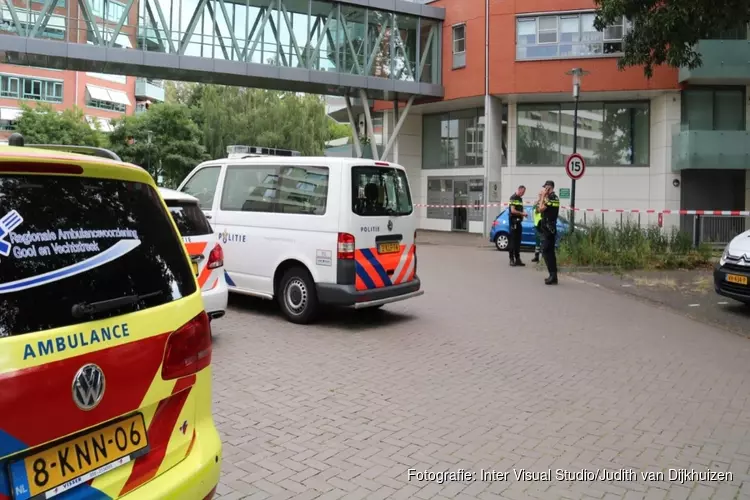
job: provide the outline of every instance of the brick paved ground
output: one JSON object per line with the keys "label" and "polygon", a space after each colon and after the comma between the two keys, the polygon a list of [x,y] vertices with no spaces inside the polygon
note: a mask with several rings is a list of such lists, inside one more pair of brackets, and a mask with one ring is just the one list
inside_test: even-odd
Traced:
{"label": "brick paved ground", "polygon": [[[242,298],[233,301],[231,313],[215,324],[214,413],[225,443],[221,499],[262,498],[569,499],[750,498],[750,362],[749,340],[612,292],[564,279],[558,287],[545,287],[538,271],[507,268],[507,255],[473,245],[422,245],[418,269],[427,292],[423,297],[386,307],[382,314],[334,313],[315,327],[300,327],[284,322],[270,303]],[[574,470],[603,468],[661,472],[671,468],[708,469],[733,472],[732,482],[624,481],[516,481],[512,470]],[[408,477],[409,468],[432,471],[493,469],[512,472],[507,481],[427,482]]]}

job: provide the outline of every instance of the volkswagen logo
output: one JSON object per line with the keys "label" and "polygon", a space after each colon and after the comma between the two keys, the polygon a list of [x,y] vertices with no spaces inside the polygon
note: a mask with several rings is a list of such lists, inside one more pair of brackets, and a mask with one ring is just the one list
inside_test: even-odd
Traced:
{"label": "volkswagen logo", "polygon": [[104,374],[100,368],[94,364],[86,364],[78,370],[73,380],[72,391],[72,396],[75,403],[81,410],[88,411],[93,409],[99,404],[103,397],[106,383]]}
{"label": "volkswagen logo", "polygon": [[393,223],[390,219],[387,224],[387,228],[389,232],[390,231],[393,229]]}

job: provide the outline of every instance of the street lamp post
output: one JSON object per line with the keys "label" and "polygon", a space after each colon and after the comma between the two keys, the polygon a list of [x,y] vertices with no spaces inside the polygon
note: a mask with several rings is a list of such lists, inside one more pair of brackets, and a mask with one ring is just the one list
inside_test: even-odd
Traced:
{"label": "street lamp post", "polygon": [[[581,80],[583,76],[589,73],[581,68],[575,68],[565,73],[573,77],[574,114],[573,121],[573,154],[577,153],[578,112]],[[570,220],[571,232],[573,232],[575,228],[575,208],[576,186],[576,180],[572,178],[571,191],[571,209]]]}

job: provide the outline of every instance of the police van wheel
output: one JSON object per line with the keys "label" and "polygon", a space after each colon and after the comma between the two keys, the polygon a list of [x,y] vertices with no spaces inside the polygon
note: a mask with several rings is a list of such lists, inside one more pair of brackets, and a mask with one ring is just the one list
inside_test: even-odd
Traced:
{"label": "police van wheel", "polygon": [[282,278],[280,284],[280,293],[278,293],[278,298],[282,311],[288,320],[297,324],[306,324],[311,322],[317,314],[318,308],[318,301],[314,283],[309,273],[303,268],[296,267],[287,271]]}
{"label": "police van wheel", "polygon": [[507,251],[509,244],[509,239],[508,234],[504,233],[500,233],[496,235],[494,242],[497,250],[500,251]]}

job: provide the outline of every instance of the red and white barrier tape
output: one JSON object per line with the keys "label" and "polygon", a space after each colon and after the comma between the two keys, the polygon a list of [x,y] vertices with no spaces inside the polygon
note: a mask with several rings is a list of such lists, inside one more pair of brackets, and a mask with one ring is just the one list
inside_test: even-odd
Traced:
{"label": "red and white barrier tape", "polygon": [[[674,210],[664,209],[660,210],[656,209],[606,209],[584,208],[574,208],[573,210],[578,212],[601,213],[633,213],[679,215],[703,215],[726,216],[742,216],[746,217],[750,216],[750,211],[704,210]],[[472,208],[477,209],[487,207],[506,207],[510,203],[504,203],[477,204],[467,205],[439,205],[415,204],[414,207],[431,208]],[[564,210],[569,210],[572,208],[565,206],[560,207]]]}

